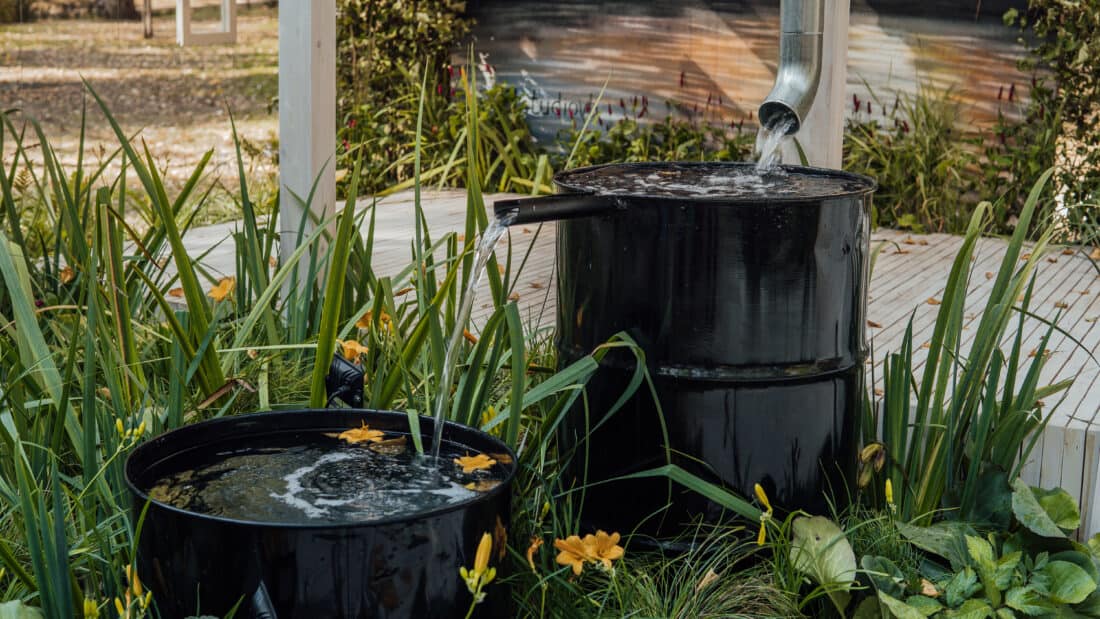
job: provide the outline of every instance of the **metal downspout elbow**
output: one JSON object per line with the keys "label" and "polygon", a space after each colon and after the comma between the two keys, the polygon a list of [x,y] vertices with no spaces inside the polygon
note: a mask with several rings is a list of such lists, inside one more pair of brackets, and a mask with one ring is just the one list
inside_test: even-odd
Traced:
{"label": "metal downspout elbow", "polygon": [[779,61],[775,83],[772,90],[761,105],[758,114],[761,125],[768,129],[775,129],[786,122],[790,123],[787,133],[794,134],[800,129],[816,95],[821,73],[825,0],[781,0],[781,27],[779,51]]}

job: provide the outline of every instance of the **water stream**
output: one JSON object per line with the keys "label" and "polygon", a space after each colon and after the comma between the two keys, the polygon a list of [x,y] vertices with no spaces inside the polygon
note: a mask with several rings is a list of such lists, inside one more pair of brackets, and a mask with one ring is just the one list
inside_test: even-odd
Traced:
{"label": "water stream", "polygon": [[507,230],[514,217],[504,217],[493,220],[483,233],[475,252],[474,269],[461,296],[462,301],[455,322],[455,326],[448,340],[443,369],[438,384],[440,391],[435,403],[434,420],[435,435],[433,439],[432,456],[438,461],[446,410],[450,402],[450,387],[466,325],[472,310],[479,286],[494,248]]}
{"label": "water stream", "polygon": [[787,118],[770,127],[760,126],[757,135],[755,149],[757,156],[756,171],[759,176],[775,171],[782,161],[782,148],[791,139],[788,134],[794,124],[794,119]]}

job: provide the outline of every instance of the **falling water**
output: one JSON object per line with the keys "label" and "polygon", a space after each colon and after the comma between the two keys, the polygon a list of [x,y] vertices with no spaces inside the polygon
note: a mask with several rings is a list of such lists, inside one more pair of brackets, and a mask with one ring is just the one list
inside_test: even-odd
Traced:
{"label": "falling water", "polygon": [[758,156],[756,167],[757,174],[762,175],[774,171],[781,162],[782,156],[782,147],[789,138],[788,134],[794,125],[794,119],[788,117],[769,127],[761,125],[757,134],[755,150]]}
{"label": "falling water", "polygon": [[485,271],[489,259],[493,254],[493,249],[506,231],[515,216],[506,216],[494,220],[484,232],[476,249],[473,275],[469,280],[461,298],[462,302],[455,323],[455,327],[448,340],[442,374],[438,383],[440,391],[436,403],[434,418],[435,435],[433,439],[432,457],[438,460],[441,443],[445,412],[450,400],[450,385],[466,323],[471,313],[477,290]]}

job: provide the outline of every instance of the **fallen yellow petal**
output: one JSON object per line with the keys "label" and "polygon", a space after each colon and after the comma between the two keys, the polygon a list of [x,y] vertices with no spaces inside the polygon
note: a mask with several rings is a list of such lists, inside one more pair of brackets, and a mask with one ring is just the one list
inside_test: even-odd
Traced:
{"label": "fallen yellow petal", "polygon": [[383,440],[384,432],[370,429],[364,421],[361,426],[362,427],[349,429],[339,434],[338,438],[352,444],[363,442],[379,442]]}
{"label": "fallen yellow petal", "polygon": [[478,470],[485,470],[490,468],[498,462],[485,454],[478,454],[474,456],[468,455],[454,459],[453,462],[463,468],[463,473],[471,473]]}

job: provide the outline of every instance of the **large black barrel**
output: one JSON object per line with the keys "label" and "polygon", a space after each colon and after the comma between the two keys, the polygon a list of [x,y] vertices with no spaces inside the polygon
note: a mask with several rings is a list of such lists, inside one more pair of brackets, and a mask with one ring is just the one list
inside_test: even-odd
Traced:
{"label": "large black barrel", "polygon": [[[589,409],[575,408],[564,427],[566,448],[576,446],[575,484],[597,482],[672,463],[750,496],[754,483],[760,483],[778,506],[825,512],[827,492],[843,503],[855,466],[866,349],[864,334],[869,245],[869,209],[874,180],[842,172],[789,166],[763,184],[747,164],[656,164],[603,165],[559,174],[555,180],[562,195],[552,199],[571,205],[570,218],[557,223],[558,306],[556,342],[562,365],[583,356],[620,331],[628,333],[643,349],[663,410],[663,422],[647,389],[641,388],[628,404],[593,432],[589,429],[619,399],[635,368],[632,354],[620,350],[608,355],[588,387]],[[607,483],[585,492],[584,519],[592,525],[624,531],[671,534],[699,515],[713,522],[723,516],[716,505],[658,478]],[[576,207],[587,199],[593,206],[587,213]],[[538,217],[552,219],[553,204]]]}

